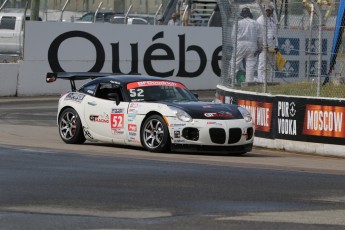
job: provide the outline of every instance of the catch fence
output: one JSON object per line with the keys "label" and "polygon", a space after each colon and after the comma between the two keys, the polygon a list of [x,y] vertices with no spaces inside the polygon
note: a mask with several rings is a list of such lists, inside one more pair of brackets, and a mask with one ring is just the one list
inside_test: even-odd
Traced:
{"label": "catch fence", "polygon": [[[301,1],[272,1],[260,0],[256,1],[224,0],[218,0],[220,11],[222,17],[223,37],[223,45],[222,74],[220,80],[220,85],[230,88],[245,90],[263,93],[321,97],[334,97],[345,98],[344,66],[343,44],[339,44],[339,53],[336,53],[337,61],[333,71],[330,72],[332,51],[333,43],[334,31],[337,30],[336,24],[339,2],[334,0],[322,1],[324,5],[317,4],[318,1],[309,0]],[[274,4],[274,10],[273,17],[276,22],[277,30],[275,36],[278,42],[277,46],[284,62],[283,66],[278,67],[276,61],[271,64],[268,60],[264,64],[265,68],[264,75],[260,81],[257,68],[258,63],[256,63],[254,74],[254,79],[252,80],[245,74],[248,63],[244,62],[236,65],[236,61],[238,21],[243,18],[239,15],[243,7],[249,7],[255,20],[261,15],[265,15],[265,11],[268,6]],[[262,35],[264,41],[269,32],[270,21],[268,17],[265,21]],[[265,55],[270,53],[269,44],[263,44],[263,49],[261,52]],[[259,61],[259,49],[256,53],[256,60]]]}

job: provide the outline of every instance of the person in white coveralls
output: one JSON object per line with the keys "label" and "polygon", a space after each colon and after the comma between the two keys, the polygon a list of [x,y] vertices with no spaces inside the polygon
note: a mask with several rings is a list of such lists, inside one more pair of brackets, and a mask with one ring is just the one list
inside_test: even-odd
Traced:
{"label": "person in white coveralls", "polygon": [[[256,68],[257,58],[255,55],[262,45],[262,39],[261,28],[258,24],[253,18],[253,15],[248,7],[244,7],[241,11],[240,16],[240,20],[238,21],[237,36],[237,45],[235,57],[236,68],[234,73],[236,75],[243,60],[245,60],[246,82],[254,82],[254,73]],[[232,71],[234,67],[234,61],[232,59],[231,62],[230,76],[232,76]],[[233,76],[232,79],[236,79]]]}
{"label": "person in white coveralls", "polygon": [[[274,6],[274,5],[271,1],[266,7],[265,12],[266,10],[267,22],[267,75],[268,81],[270,77],[271,78],[272,78],[276,60],[275,57],[276,52],[279,51],[278,47],[277,30],[276,21],[273,16]],[[259,82],[263,82],[264,81],[265,69],[265,54],[262,50],[259,55],[258,66],[258,77],[257,81]],[[263,43],[262,45],[264,48],[265,44],[265,40],[266,36],[265,35],[266,31],[265,24],[265,19],[264,15],[261,15],[257,20],[257,21],[261,28],[263,36]]]}

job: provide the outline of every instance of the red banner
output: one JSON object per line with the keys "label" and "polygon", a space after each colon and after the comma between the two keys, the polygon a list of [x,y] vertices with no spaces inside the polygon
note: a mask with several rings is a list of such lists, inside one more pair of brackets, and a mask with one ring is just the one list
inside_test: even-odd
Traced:
{"label": "red banner", "polygon": [[245,100],[241,100],[239,99],[237,104],[247,109],[251,114],[253,118],[256,130],[266,132],[271,132],[272,116],[272,111],[273,105],[272,103],[264,102],[253,101]]}
{"label": "red banner", "polygon": [[311,105],[306,105],[305,115],[304,117],[303,134],[307,135],[322,136],[332,137],[336,137],[345,138],[345,119],[344,115],[345,111],[345,107],[335,106]]}

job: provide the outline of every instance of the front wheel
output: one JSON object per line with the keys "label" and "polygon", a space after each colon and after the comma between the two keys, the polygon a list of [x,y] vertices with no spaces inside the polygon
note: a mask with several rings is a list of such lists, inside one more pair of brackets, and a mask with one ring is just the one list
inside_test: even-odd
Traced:
{"label": "front wheel", "polygon": [[149,151],[154,152],[166,152],[170,151],[170,137],[168,128],[164,120],[161,116],[157,115],[153,115],[151,116],[145,120],[141,129],[141,142],[144,147]]}
{"label": "front wheel", "polygon": [[59,132],[60,136],[65,143],[72,144],[79,144],[84,143],[86,139],[83,133],[83,130],[81,122],[78,114],[75,110],[71,108],[66,108],[68,109],[63,110],[60,115],[58,121],[59,128]]}

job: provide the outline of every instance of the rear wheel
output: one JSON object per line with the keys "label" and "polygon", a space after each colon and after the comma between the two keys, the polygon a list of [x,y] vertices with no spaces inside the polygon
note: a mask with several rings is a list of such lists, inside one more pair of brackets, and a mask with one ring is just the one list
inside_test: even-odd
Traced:
{"label": "rear wheel", "polygon": [[166,152],[170,151],[170,137],[168,128],[164,120],[161,116],[157,115],[152,115],[144,122],[142,127],[141,130],[141,142],[144,147],[149,151],[154,152]]}
{"label": "rear wheel", "polygon": [[71,108],[66,108],[68,109],[63,110],[60,115],[58,121],[59,128],[59,132],[60,136],[65,143],[74,144],[80,144],[85,142],[85,137],[83,133],[83,130],[81,122],[78,114],[75,110]]}

